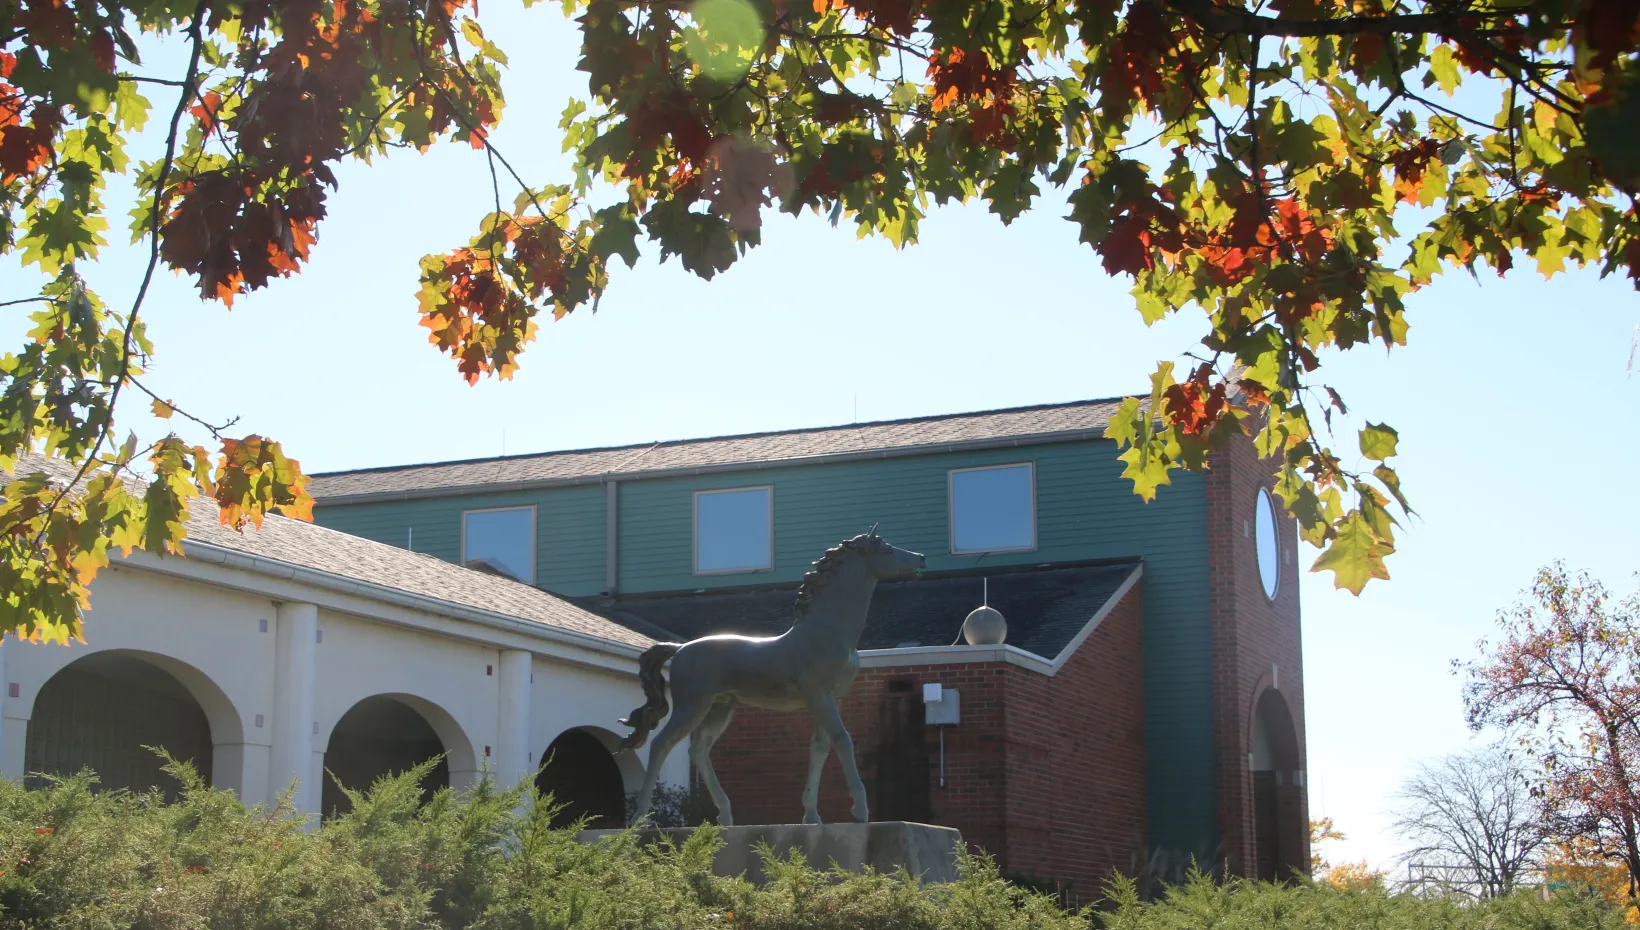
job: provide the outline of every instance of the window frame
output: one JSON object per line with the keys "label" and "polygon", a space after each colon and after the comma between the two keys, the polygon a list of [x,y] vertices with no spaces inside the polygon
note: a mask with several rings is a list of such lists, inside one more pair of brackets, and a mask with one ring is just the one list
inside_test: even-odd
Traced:
{"label": "window frame", "polygon": [[[775,567],[774,496],[774,484],[700,489],[693,491],[691,499],[691,561],[692,575],[700,577],[773,572]],[[704,496],[747,491],[764,491],[768,500],[767,514],[768,544],[766,564],[760,567],[742,567],[718,569],[701,569],[699,559],[699,500]]]}
{"label": "window frame", "polygon": [[[1275,507],[1274,496],[1270,489],[1261,485],[1255,492],[1255,511],[1253,517],[1253,533],[1254,565],[1260,584],[1260,591],[1272,604],[1280,596],[1285,573],[1283,567],[1284,554],[1281,537],[1280,511]],[[1262,550],[1262,543],[1259,537],[1258,520],[1261,509],[1268,514],[1273,538],[1273,552],[1272,559],[1275,581],[1273,585],[1266,586],[1263,579],[1264,567],[1260,554]]]}
{"label": "window frame", "polygon": [[[952,557],[976,557],[994,553],[1028,552],[1037,550],[1039,546],[1039,537],[1036,470],[1034,460],[947,469],[947,480],[948,551]],[[957,544],[956,529],[955,483],[957,474],[982,471],[994,471],[1024,467],[1028,471],[1030,540],[1028,545],[1003,548],[977,549],[960,549]]]}
{"label": "window frame", "polygon": [[529,544],[529,578],[515,580],[534,587],[537,572],[538,550],[538,508],[536,504],[516,505],[473,508],[465,508],[461,511],[460,524],[460,565],[467,567],[468,558],[467,553],[468,534],[467,519],[469,514],[519,511],[526,510],[530,515]]}

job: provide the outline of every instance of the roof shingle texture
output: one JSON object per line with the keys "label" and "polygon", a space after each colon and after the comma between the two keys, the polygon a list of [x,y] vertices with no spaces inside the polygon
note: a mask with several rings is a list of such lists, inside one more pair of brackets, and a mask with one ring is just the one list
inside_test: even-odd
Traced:
{"label": "roof shingle texture", "polygon": [[381,495],[413,495],[493,485],[525,485],[712,466],[791,461],[838,454],[859,453],[1104,429],[1121,399],[1104,399],[1061,404],[850,425],[506,457],[325,473],[313,475],[308,491],[318,500]]}
{"label": "roof shingle texture", "polygon": [[[1092,565],[989,572],[989,605],[1001,611],[1008,624],[1006,643],[1050,660],[1055,659],[1136,568],[1136,561]],[[721,633],[772,637],[792,627],[795,585],[765,589],[617,598],[583,598],[577,602],[618,622],[647,624],[681,641]],[[878,649],[911,646],[949,646],[957,642],[965,616],[985,600],[985,579],[978,573],[881,584],[875,592],[858,649]]]}
{"label": "roof shingle texture", "polygon": [[[252,556],[419,595],[461,607],[477,609],[637,647],[650,646],[654,639],[586,610],[565,599],[523,583],[466,568],[424,555],[278,515],[266,516],[260,529],[247,526],[242,533],[221,525],[215,503],[198,498],[190,504],[183,548],[185,555],[190,543],[202,543]],[[19,472],[45,471],[63,484],[73,477],[61,461],[30,455],[19,462]]]}

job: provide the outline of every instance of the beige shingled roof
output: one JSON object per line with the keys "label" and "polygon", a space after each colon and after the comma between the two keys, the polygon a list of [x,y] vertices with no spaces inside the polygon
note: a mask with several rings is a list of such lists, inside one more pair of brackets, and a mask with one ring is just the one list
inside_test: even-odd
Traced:
{"label": "beige shingled roof", "polygon": [[728,468],[765,463],[799,463],[807,460],[887,453],[911,454],[951,446],[979,446],[1039,437],[1051,440],[1099,436],[1121,402],[1119,398],[839,426],[482,459],[315,474],[308,491],[323,503],[355,499],[431,496],[472,488],[498,489],[569,483],[679,471]]}
{"label": "beige shingled roof", "polygon": [[[242,533],[221,525],[214,502],[196,499],[191,505],[184,548],[200,543],[261,559],[410,593],[455,606],[489,612],[630,646],[645,647],[654,640],[532,586],[312,524],[275,515],[265,518],[260,530],[247,526]],[[65,482],[74,475],[61,460],[29,455],[19,462],[18,472],[44,471]]]}

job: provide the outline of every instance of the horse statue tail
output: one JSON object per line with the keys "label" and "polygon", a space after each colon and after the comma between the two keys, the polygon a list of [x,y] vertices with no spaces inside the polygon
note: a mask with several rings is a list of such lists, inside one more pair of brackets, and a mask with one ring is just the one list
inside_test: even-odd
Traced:
{"label": "horse statue tail", "polygon": [[637,749],[643,746],[651,732],[668,713],[669,707],[666,695],[666,681],[661,667],[680,650],[683,644],[675,643],[659,643],[648,648],[639,656],[639,676],[646,702],[618,722],[634,730],[620,742],[621,749]]}

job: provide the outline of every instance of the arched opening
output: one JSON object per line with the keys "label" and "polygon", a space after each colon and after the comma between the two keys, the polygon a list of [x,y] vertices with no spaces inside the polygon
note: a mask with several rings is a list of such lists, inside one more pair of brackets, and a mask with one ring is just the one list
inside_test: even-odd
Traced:
{"label": "arched opening", "polygon": [[379,695],[359,701],[341,717],[332,731],[324,757],[327,773],[322,787],[321,809],[326,817],[347,812],[352,806],[342,788],[363,792],[383,776],[400,773],[435,757],[442,757],[422,782],[424,797],[450,785],[450,769],[444,744],[430,722],[416,709],[394,697]]}
{"label": "arched opening", "polygon": [[147,747],[162,748],[177,760],[192,764],[208,784],[213,776],[213,733],[207,713],[195,696],[171,671],[129,652],[109,651],[90,654],[63,667],[43,685],[35,698],[26,736],[25,767],[31,788],[45,783],[38,775],[70,776],[87,767],[97,774],[99,789],[162,790],[173,796],[181,785],[161,770],[165,762]]}
{"label": "arched opening", "polygon": [[1254,832],[1256,860],[1255,877],[1265,881],[1288,881],[1297,873],[1308,874],[1309,864],[1306,850],[1307,834],[1296,729],[1286,703],[1279,691],[1267,688],[1260,696],[1253,715],[1251,741],[1254,806]]}
{"label": "arched opening", "polygon": [[618,828],[625,825],[626,796],[622,774],[614,756],[596,734],[583,729],[572,729],[558,735],[541,759],[542,767],[536,778],[536,789],[544,794],[549,793],[561,808],[554,817],[554,826],[566,826],[584,816],[591,818],[589,826],[593,828]]}

